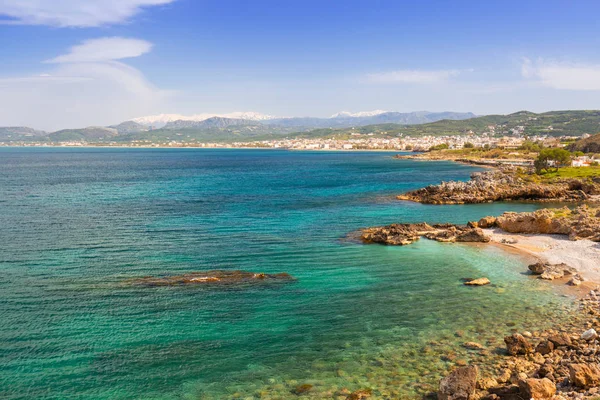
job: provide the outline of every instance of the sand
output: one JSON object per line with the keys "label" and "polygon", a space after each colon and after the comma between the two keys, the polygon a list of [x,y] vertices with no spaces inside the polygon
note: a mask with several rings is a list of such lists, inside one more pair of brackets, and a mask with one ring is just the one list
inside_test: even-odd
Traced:
{"label": "sand", "polygon": [[492,242],[507,246],[525,253],[532,255],[541,261],[554,264],[559,263],[564,263],[577,269],[578,271],[585,279],[596,283],[600,283],[600,243],[588,240],[570,241],[567,236],[561,235],[525,234],[518,234],[508,233],[498,229],[484,229],[484,232],[491,237]]}

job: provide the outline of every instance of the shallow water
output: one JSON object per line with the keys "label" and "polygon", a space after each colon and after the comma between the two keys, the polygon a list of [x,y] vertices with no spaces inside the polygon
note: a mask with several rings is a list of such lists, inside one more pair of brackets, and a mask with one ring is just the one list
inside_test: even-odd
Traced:
{"label": "shallow water", "polygon": [[[442,373],[457,360],[477,360],[478,353],[461,349],[462,342],[475,339],[493,351],[502,335],[514,329],[540,329],[570,308],[570,301],[556,294],[550,285],[524,276],[525,260],[495,247],[437,243],[423,240],[406,247],[365,246],[345,239],[346,234],[361,227],[398,222],[446,222],[460,223],[508,210],[534,210],[537,205],[513,203],[454,206],[431,206],[395,201],[394,194],[444,180],[466,179],[475,168],[446,162],[427,163],[392,159],[390,153],[340,153],[245,150],[139,149],[0,149],[0,328],[0,398],[162,399],[189,398],[295,398],[289,391],[301,383],[315,385],[305,398],[331,398],[337,390],[372,387],[375,398],[409,398],[429,391]],[[182,273],[210,269],[240,269],[267,273],[288,272],[299,280],[289,284],[238,289],[209,289],[194,287],[133,288],[122,283],[133,277]],[[463,287],[460,278],[487,276],[495,285],[478,288]],[[455,351],[455,357],[441,357]]]}

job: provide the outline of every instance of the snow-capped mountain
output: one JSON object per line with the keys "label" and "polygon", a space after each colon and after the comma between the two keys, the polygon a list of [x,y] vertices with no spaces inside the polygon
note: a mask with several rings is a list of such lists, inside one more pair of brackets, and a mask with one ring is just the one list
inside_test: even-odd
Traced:
{"label": "snow-capped mountain", "polygon": [[233,112],[231,113],[221,114],[203,113],[191,115],[171,114],[162,114],[140,117],[131,120],[142,125],[161,127],[169,123],[177,121],[191,121],[200,122],[215,117],[222,118],[239,119],[255,121],[264,121],[277,118],[275,117],[255,112]]}
{"label": "snow-capped mountain", "polygon": [[366,111],[358,112],[354,113],[346,111],[342,111],[332,115],[331,118],[338,118],[342,117],[346,118],[348,117],[352,118],[369,117],[378,115],[386,113],[388,111],[380,110],[375,110],[371,111]]}

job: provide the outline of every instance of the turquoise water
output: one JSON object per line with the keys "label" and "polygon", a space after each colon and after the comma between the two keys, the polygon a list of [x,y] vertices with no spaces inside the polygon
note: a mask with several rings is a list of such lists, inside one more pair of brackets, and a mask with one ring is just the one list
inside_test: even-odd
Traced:
{"label": "turquoise water", "polygon": [[[527,261],[492,246],[474,246],[421,241],[406,247],[365,246],[345,239],[347,234],[362,227],[397,222],[463,222],[508,210],[533,210],[537,205],[516,203],[457,206],[431,206],[395,201],[394,194],[444,180],[466,179],[475,168],[444,162],[427,163],[392,159],[390,153],[297,152],[252,150],[130,149],[32,149],[0,148],[0,399],[157,399],[296,398],[290,392],[298,383],[315,385],[304,398],[332,398],[339,389],[373,388],[375,398],[409,398],[429,391],[440,375],[456,361],[443,356],[456,351],[456,357],[476,361],[480,355],[461,350],[459,344],[472,338],[494,349],[497,339],[512,329],[537,329],[570,304],[547,286],[522,274]],[[288,272],[299,280],[293,283],[269,288],[211,289],[195,287],[139,288],[123,284],[132,277],[174,274],[209,269],[240,269],[265,273]],[[495,285],[481,288],[463,287],[460,278],[488,276]]]}

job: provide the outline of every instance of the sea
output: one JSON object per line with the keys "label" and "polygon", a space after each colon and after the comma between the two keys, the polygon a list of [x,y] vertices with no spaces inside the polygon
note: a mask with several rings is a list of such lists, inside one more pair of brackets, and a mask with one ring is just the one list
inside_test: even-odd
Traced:
{"label": "sea", "polygon": [[[542,329],[571,311],[574,301],[551,284],[527,276],[527,258],[493,245],[440,243],[424,239],[404,247],[360,244],[355,233],[361,228],[398,222],[461,223],[508,211],[530,211],[540,207],[532,203],[495,203],[472,205],[425,205],[395,200],[398,193],[449,180],[466,180],[478,168],[445,161],[433,162],[394,159],[391,152],[344,152],[220,149],[41,148],[0,148],[0,399],[344,399],[349,391],[371,389],[373,399],[418,399],[435,390],[438,380],[454,366],[501,357],[502,336],[517,331]],[[291,274],[295,281],[277,285],[144,287],[130,284],[137,277],[177,275],[216,269]],[[493,283],[484,287],[464,287],[462,279],[486,277]],[[466,349],[464,342],[480,342],[482,350]]]}

